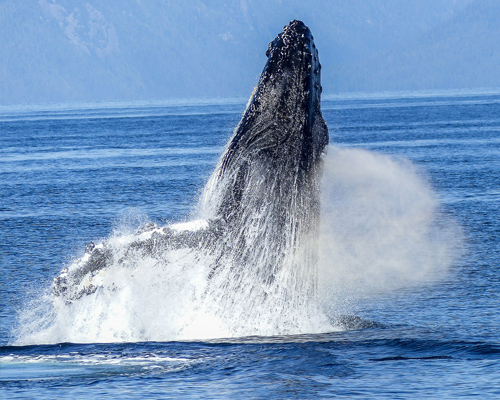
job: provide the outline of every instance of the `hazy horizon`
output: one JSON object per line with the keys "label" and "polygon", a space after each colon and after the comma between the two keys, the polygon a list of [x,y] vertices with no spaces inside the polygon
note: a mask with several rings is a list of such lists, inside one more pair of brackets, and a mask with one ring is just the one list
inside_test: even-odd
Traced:
{"label": "hazy horizon", "polygon": [[0,34],[4,39],[0,44],[0,105],[63,103],[156,101],[180,99],[248,98],[266,61],[265,52],[269,43],[291,19],[301,19],[311,28],[321,57],[323,94],[403,92],[500,89],[500,78],[497,71],[500,60],[500,29],[496,23],[500,18],[500,2],[493,0],[414,0],[403,2],[395,0],[343,0],[332,3],[322,0],[304,4],[298,0],[282,1],[228,1],[224,5],[211,1],[189,3],[166,1],[145,4],[140,1],[105,2],[101,0],[40,0],[31,5],[5,0],[0,3]]}

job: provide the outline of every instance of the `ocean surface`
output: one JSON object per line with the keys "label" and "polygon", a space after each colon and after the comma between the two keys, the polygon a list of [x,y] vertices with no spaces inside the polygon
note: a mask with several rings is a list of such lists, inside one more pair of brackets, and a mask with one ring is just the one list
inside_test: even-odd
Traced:
{"label": "ocean surface", "polygon": [[[97,321],[82,337],[54,323],[60,316],[51,304],[51,282],[65,266],[84,254],[85,246],[136,228],[151,220],[160,225],[189,220],[203,188],[243,111],[246,101],[230,100],[0,107],[0,398],[10,398],[237,398],[462,398],[500,398],[500,91],[340,96],[325,97],[321,107],[330,132],[330,146],[325,163],[319,275],[322,305],[332,327],[284,335],[277,326],[275,335],[220,338],[206,333],[202,324],[191,339],[165,335],[170,321],[152,321],[148,335],[119,324],[131,314],[127,302],[116,312],[116,321]],[[176,307],[151,293],[135,314]],[[105,336],[109,324],[120,325],[120,336]],[[234,326],[244,323],[244,315],[234,321]]]}

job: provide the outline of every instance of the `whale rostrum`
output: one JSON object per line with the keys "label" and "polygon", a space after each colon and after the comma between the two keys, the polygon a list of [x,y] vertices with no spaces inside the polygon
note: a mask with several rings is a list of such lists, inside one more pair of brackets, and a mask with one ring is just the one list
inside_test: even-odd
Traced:
{"label": "whale rostrum", "polygon": [[54,280],[52,287],[54,298],[62,300],[68,305],[85,296],[104,290],[113,290],[104,277],[110,268],[127,268],[132,270],[146,259],[160,269],[168,269],[174,253],[191,254],[193,262],[203,263],[207,270],[204,298],[209,297],[220,306],[220,313],[233,311],[237,300],[235,293],[244,293],[245,302],[238,310],[251,314],[254,309],[278,296],[284,299],[287,307],[306,308],[316,292],[319,217],[320,213],[320,185],[323,155],[328,143],[328,130],[321,113],[321,67],[312,34],[302,22],[294,20],[268,45],[266,64],[241,120],[237,126],[202,194],[196,211],[198,220],[161,227],[151,223],[122,239],[119,246],[111,240],[88,245],[84,256],[65,269]]}

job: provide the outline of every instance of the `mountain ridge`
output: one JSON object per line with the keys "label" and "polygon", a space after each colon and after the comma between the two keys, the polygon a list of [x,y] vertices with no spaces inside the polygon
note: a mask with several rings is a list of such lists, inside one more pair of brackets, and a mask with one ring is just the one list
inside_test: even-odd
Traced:
{"label": "mountain ridge", "polygon": [[[251,92],[265,63],[267,45],[290,19],[302,19],[311,29],[320,52],[324,94],[354,91],[416,90],[489,86],[500,86],[500,81],[491,65],[500,55],[499,46],[473,48],[472,43],[496,39],[499,29],[486,22],[500,16],[493,0],[409,0],[403,3],[395,0],[312,1],[306,4],[300,1],[258,0],[227,1],[223,5],[212,0],[185,2],[164,0],[152,3],[135,0],[124,0],[119,3],[96,0],[40,0],[34,4],[5,0],[0,3],[0,97],[0,104],[13,104],[82,101],[147,100],[176,98],[245,97]],[[441,55],[433,46],[444,49],[451,62],[443,62]],[[464,38],[471,44],[462,49]],[[474,78],[474,67],[479,71]]]}

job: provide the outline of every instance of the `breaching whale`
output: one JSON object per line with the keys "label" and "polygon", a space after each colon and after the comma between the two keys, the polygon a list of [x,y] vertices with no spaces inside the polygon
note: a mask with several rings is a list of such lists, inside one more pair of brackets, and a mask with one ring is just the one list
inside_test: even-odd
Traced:
{"label": "breaching whale", "polygon": [[[120,241],[119,246],[109,240],[99,244],[89,243],[84,256],[65,269],[55,278],[52,286],[54,298],[68,305],[86,296],[112,290],[113,283],[105,279],[106,271],[112,268],[133,269],[146,259],[160,269],[168,269],[172,252],[195,255],[191,258],[195,263],[204,263],[206,284],[200,300],[216,304],[218,314],[237,312],[258,318],[259,308],[266,306],[278,314],[287,308],[308,309],[315,300],[320,204],[319,192],[322,158],[328,143],[328,130],[321,113],[320,101],[322,89],[320,79],[321,67],[311,31],[302,22],[294,20],[270,43],[266,53],[268,59],[240,122],[237,126],[202,194],[194,221],[161,227],[152,222]],[[290,321],[289,331],[293,331],[294,322]]]}

